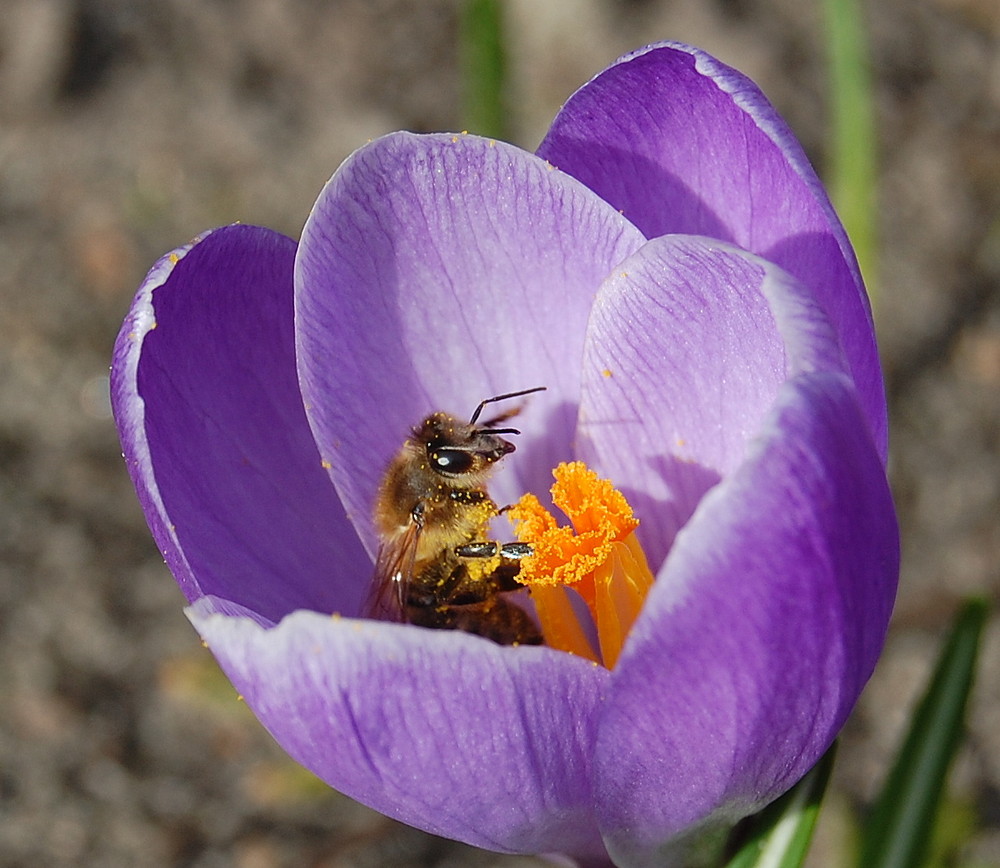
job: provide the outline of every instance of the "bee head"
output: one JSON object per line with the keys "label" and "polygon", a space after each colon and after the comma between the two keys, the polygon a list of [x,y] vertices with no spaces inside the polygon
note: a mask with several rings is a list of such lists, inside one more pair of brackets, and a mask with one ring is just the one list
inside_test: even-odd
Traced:
{"label": "bee head", "polygon": [[458,483],[476,485],[481,481],[482,475],[499,459],[515,450],[514,444],[498,435],[518,432],[514,429],[490,429],[462,422],[444,413],[436,413],[426,418],[415,434],[415,440],[424,444],[430,468],[436,473]]}

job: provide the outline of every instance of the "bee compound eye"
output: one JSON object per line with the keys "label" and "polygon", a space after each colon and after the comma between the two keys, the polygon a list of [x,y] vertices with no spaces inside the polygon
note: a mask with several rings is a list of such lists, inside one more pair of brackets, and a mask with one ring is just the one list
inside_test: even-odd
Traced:
{"label": "bee compound eye", "polygon": [[436,471],[449,474],[460,474],[468,472],[473,466],[473,456],[468,452],[462,450],[443,448],[432,451],[430,455],[431,464]]}

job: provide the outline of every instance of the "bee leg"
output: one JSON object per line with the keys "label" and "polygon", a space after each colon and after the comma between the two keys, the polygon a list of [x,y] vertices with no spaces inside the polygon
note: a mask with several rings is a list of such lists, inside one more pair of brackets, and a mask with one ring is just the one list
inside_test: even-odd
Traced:
{"label": "bee leg", "polygon": [[472,543],[456,547],[455,554],[462,558],[489,558],[499,556],[502,562],[490,575],[491,584],[499,591],[513,591],[523,587],[516,578],[520,571],[520,559],[531,555],[533,551],[529,543],[499,543],[495,541]]}
{"label": "bee leg", "polygon": [[513,542],[509,543],[500,543],[496,541],[487,541],[461,545],[455,548],[455,554],[462,558],[488,558],[499,556],[508,560],[519,560],[534,554],[530,544]]}
{"label": "bee leg", "polygon": [[461,545],[455,548],[455,554],[461,558],[491,558],[501,554],[501,545],[495,541],[487,541]]}
{"label": "bee leg", "polygon": [[500,556],[509,560],[518,560],[533,555],[533,549],[529,543],[518,543],[512,542],[510,543],[505,543],[500,546]]}

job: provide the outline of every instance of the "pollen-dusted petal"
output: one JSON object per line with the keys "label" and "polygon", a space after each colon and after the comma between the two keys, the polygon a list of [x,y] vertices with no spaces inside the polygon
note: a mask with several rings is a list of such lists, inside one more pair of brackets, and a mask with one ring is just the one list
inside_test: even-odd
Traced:
{"label": "pollen-dusted petal", "polygon": [[833,323],[848,360],[873,435],[883,459],[887,452],[886,403],[870,308],[853,250],[827,195],[793,133],[752,80],[697,49],[676,43],[660,43],[626,55],[577,91],[563,106],[537,153],[585,183],[652,238],[668,234],[702,235],[733,243],[778,265],[806,285]]}

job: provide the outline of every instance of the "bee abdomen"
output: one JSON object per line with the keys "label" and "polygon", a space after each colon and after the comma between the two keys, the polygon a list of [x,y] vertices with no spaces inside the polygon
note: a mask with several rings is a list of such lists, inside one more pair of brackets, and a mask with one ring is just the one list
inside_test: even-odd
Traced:
{"label": "bee abdomen", "polygon": [[503,645],[543,645],[543,638],[537,626],[528,614],[518,606],[500,597],[494,597],[488,600],[464,604],[449,604],[425,607],[413,606],[409,607],[409,622],[415,625],[439,629],[459,630],[483,637]]}

